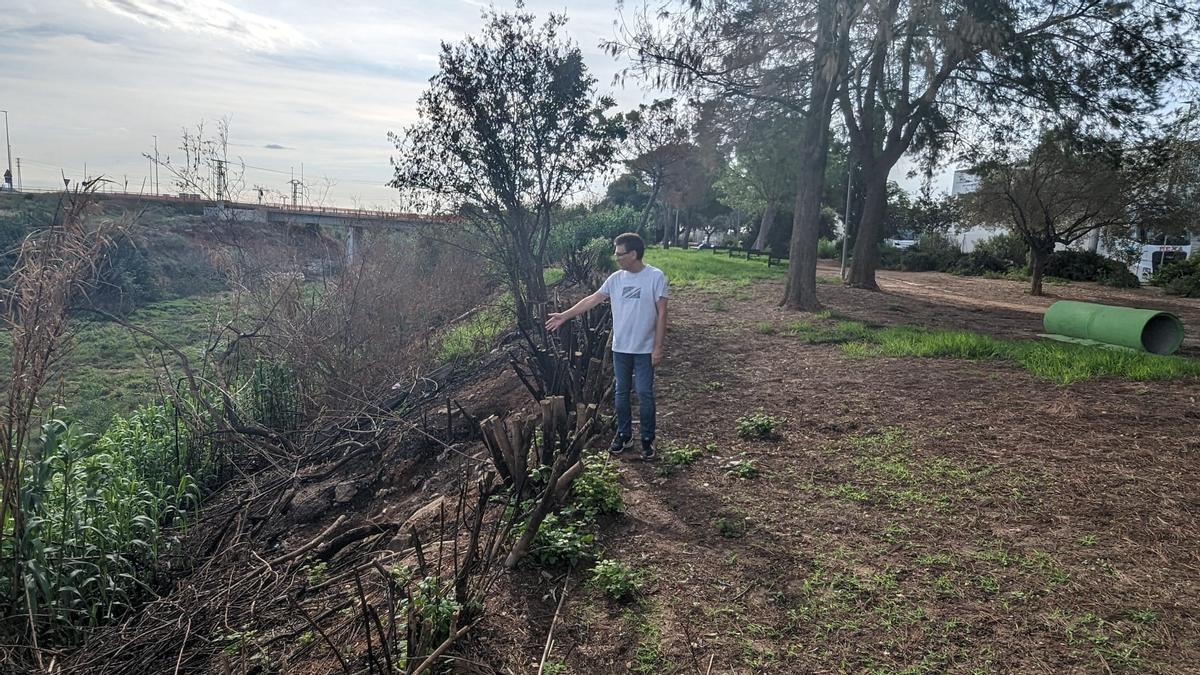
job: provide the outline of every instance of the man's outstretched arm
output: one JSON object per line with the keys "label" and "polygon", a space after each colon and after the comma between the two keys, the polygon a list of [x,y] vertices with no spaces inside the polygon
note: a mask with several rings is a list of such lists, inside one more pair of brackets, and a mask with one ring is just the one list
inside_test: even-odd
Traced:
{"label": "man's outstretched arm", "polygon": [[573,306],[565,311],[560,313],[550,313],[545,326],[548,331],[556,331],[568,320],[585,312],[608,300],[608,295],[597,291],[585,297]]}

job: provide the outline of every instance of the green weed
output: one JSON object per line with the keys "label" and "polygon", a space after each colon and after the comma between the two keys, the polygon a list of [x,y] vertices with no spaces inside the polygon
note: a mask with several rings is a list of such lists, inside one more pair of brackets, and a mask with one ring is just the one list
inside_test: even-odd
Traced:
{"label": "green weed", "polygon": [[590,583],[614,600],[619,602],[628,600],[640,593],[644,585],[644,579],[643,575],[627,565],[616,560],[606,559],[597,562],[593,568]]}
{"label": "green weed", "polygon": [[564,520],[555,514],[548,514],[541,524],[530,548],[531,554],[542,565],[548,567],[563,565],[573,567],[582,561],[592,558],[595,535],[591,531],[588,523]]}
{"label": "green weed", "polygon": [[745,518],[720,517],[714,522],[714,526],[720,536],[732,539],[740,538],[744,536],[747,528]]}
{"label": "green weed", "polygon": [[758,476],[760,472],[756,465],[755,461],[751,459],[742,459],[729,462],[726,466],[726,474],[743,479],[752,479]]}
{"label": "green weed", "polygon": [[619,513],[624,507],[618,473],[613,465],[603,455],[591,455],[584,458],[585,469],[571,485],[568,502],[562,511],[564,517],[594,521],[598,516]]}
{"label": "green weed", "polygon": [[760,410],[759,412],[738,418],[736,422],[736,432],[739,437],[752,440],[772,439],[777,437],[777,428],[781,425],[781,420]]}
{"label": "green weed", "polygon": [[675,466],[686,466],[692,464],[702,456],[703,452],[700,448],[685,445],[683,446],[672,446],[668,448],[664,454],[664,458],[668,464]]}

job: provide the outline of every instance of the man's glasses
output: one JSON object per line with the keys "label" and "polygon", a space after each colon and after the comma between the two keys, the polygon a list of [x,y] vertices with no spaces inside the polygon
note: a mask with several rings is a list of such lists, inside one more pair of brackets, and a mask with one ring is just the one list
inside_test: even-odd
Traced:
{"label": "man's glasses", "polygon": [[634,252],[635,251],[626,251],[624,252],[614,252],[614,254],[613,254],[615,258],[620,258],[624,256]]}

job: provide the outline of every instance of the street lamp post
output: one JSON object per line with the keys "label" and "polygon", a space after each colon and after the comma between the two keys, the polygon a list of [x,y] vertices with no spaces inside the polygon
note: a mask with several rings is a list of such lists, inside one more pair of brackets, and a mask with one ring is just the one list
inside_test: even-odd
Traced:
{"label": "street lamp post", "polygon": [[851,203],[852,169],[848,154],[847,165],[847,182],[846,205],[843,217],[843,230],[841,260],[839,275],[844,284],[846,277],[846,270],[847,252],[849,232],[849,215]]}
{"label": "street lamp post", "polygon": [[5,132],[7,152],[7,165],[8,175],[12,176],[12,158],[11,145],[9,136],[8,117],[8,110],[0,110],[0,112],[4,112],[5,122]]}

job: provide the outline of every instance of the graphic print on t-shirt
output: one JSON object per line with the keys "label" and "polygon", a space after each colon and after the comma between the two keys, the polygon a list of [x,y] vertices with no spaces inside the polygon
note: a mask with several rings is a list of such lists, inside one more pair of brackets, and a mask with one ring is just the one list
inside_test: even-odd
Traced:
{"label": "graphic print on t-shirt", "polygon": [[641,296],[641,286],[626,286],[622,288],[622,297],[625,299],[639,299]]}

